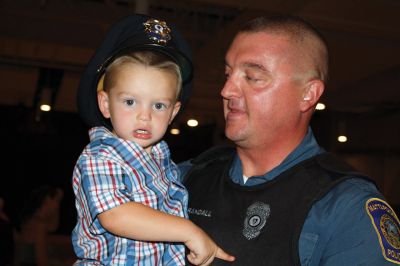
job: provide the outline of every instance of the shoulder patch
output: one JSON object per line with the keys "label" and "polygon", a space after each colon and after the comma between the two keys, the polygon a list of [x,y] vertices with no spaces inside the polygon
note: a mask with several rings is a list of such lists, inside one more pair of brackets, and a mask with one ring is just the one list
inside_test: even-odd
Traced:
{"label": "shoulder patch", "polygon": [[400,223],[398,218],[393,210],[387,202],[381,199],[377,198],[371,198],[366,201],[366,210],[377,233],[380,244],[384,258],[389,261],[400,265]]}

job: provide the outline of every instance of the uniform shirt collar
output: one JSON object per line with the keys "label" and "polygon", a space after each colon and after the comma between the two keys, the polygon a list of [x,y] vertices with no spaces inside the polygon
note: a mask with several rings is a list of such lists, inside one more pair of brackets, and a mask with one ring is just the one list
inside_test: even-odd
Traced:
{"label": "uniform shirt collar", "polygon": [[324,149],[319,146],[314,136],[311,128],[309,127],[306,135],[301,142],[280,164],[270,171],[260,176],[252,176],[245,184],[243,180],[243,176],[242,165],[239,157],[236,153],[230,170],[230,176],[233,182],[241,185],[248,186],[252,186],[264,183],[273,179],[281,173],[292,167],[302,161],[312,157],[320,153],[324,152]]}

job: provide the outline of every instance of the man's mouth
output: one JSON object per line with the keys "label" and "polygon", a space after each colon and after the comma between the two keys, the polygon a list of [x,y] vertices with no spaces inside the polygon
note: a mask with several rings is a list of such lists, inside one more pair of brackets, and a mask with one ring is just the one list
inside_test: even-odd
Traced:
{"label": "man's mouth", "polygon": [[227,103],[227,109],[231,112],[235,112],[235,113],[239,112],[243,112],[245,111],[244,102],[240,100],[236,99],[229,99]]}

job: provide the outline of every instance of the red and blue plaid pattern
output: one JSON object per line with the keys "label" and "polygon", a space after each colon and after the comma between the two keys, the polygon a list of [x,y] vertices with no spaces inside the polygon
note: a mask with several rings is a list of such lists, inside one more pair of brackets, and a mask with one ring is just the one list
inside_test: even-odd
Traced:
{"label": "red and blue plaid pattern", "polygon": [[170,214],[187,218],[187,206],[188,198],[187,191],[178,179],[178,171],[176,165],[170,160],[170,154],[167,144],[163,141],[153,147],[151,155],[135,143],[115,137],[110,131],[103,127],[96,127],[89,130],[90,142],[80,156],[76,164],[73,175],[73,188],[76,198],[77,224],[72,233],[72,239],[75,252],[78,258],[77,265],[184,265],[184,246],[180,243],[166,243],[138,241],[116,236],[108,232],[102,227],[97,218],[98,214],[125,203],[135,201]]}

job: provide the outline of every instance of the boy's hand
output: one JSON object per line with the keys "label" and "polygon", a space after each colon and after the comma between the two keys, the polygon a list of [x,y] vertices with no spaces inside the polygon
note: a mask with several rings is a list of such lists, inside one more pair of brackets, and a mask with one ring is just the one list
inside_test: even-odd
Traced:
{"label": "boy's hand", "polygon": [[189,248],[190,252],[187,257],[190,263],[194,265],[209,265],[213,261],[215,257],[227,261],[234,261],[235,257],[226,253],[225,251],[218,247],[214,241],[203,231],[199,227],[197,233],[192,235],[192,236],[189,240],[184,243]]}
{"label": "boy's hand", "polygon": [[217,246],[216,247],[217,249],[215,254],[212,255],[208,257],[203,257],[199,255],[195,255],[192,251],[188,254],[188,258],[189,262],[195,265],[201,265],[203,266],[210,265],[214,259],[214,258],[218,258],[227,261],[234,261],[235,259],[235,257],[226,253],[226,252]]}

